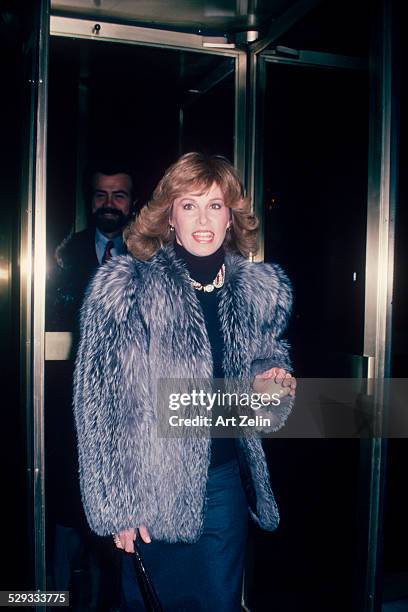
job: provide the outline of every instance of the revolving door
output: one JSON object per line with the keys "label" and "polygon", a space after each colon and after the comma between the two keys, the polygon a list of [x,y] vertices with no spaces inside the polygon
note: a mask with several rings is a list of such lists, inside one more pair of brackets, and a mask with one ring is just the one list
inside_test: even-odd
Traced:
{"label": "revolving door", "polygon": [[[329,56],[294,52],[281,36],[295,27],[289,10],[283,13],[279,28],[273,22],[264,40],[205,33],[148,27],[98,15],[98,22],[88,14],[62,13],[57,1],[50,8],[43,2],[39,16],[37,58],[27,196],[23,208],[24,266],[21,271],[25,317],[21,334],[28,427],[30,478],[34,543],[35,586],[42,589],[52,584],[51,551],[46,456],[51,465],[64,444],[60,440],[58,390],[46,387],[71,358],[69,329],[47,329],[46,314],[47,264],[50,268],[56,248],[71,230],[80,232],[86,225],[87,203],[82,191],[82,175],[88,159],[101,150],[120,150],[132,163],[140,177],[139,203],[146,201],[164,168],[182,152],[195,149],[224,154],[236,163],[262,220],[263,259],[282,262],[300,289],[290,340],[296,348],[296,337],[303,339],[295,357],[297,366],[304,376],[322,375],[320,355],[330,377],[357,367],[368,376],[387,374],[387,314],[390,310],[389,268],[383,266],[392,251],[389,228],[383,224],[392,203],[392,191],[384,183],[384,172],[392,151],[379,145],[385,131],[393,130],[377,107],[368,112],[374,95],[389,100],[384,73],[369,76],[368,55],[351,58],[336,51]],[[358,584],[368,610],[377,595],[376,579],[384,448],[380,440],[374,440],[365,448],[356,445],[346,448],[327,440],[316,450],[303,439],[293,452],[294,441],[279,440],[265,449],[272,466],[285,458],[286,470],[271,469],[288,519],[281,532],[266,539],[255,533],[252,538],[244,594],[245,605],[254,611],[274,602],[277,585],[268,590],[267,575],[260,568],[269,561],[277,568],[282,550],[287,550],[287,567],[298,542],[302,551],[297,572],[299,588],[289,595],[290,585],[282,583],[278,609],[307,609],[306,602],[314,601],[323,610],[345,579],[347,584],[341,606],[351,604]],[[315,516],[323,531],[319,536],[319,553],[307,569],[307,550],[313,543],[293,529],[300,500],[285,488],[300,476],[292,461],[318,474],[313,503],[303,516]],[[317,578],[325,554],[341,568],[358,556],[357,565],[327,583],[327,590],[320,593]],[[326,499],[319,500],[318,487],[326,487],[334,473],[339,477],[346,457],[348,496],[340,496],[333,486]],[[319,518],[328,513],[328,503],[349,519],[347,538]],[[320,296],[328,316],[315,343],[316,303],[307,298],[324,286]],[[352,147],[351,173],[334,169],[342,164],[348,146]],[[367,535],[356,554],[354,537],[368,520]],[[330,135],[326,131],[348,102],[347,112]],[[364,499],[357,513],[356,494],[363,489]],[[324,532],[333,541],[332,549],[324,547]],[[381,47],[387,53],[387,38],[379,36]],[[346,220],[342,219],[345,197],[349,207]],[[306,278],[307,258],[315,271]],[[355,98],[340,96],[350,86]],[[315,150],[306,144],[316,134]],[[347,243],[347,262],[341,255]],[[313,585],[305,597],[305,583]],[[341,300],[335,296],[341,284]]]}

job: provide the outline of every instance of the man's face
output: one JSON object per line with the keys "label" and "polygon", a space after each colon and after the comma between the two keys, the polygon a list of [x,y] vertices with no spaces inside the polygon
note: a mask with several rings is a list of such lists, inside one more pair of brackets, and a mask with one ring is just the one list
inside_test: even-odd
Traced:
{"label": "man's face", "polygon": [[119,233],[129,220],[132,206],[132,184],[131,177],[124,173],[120,173],[112,175],[106,175],[98,173],[94,175],[93,184],[92,207],[92,215],[95,221],[96,226],[104,233],[111,236]]}

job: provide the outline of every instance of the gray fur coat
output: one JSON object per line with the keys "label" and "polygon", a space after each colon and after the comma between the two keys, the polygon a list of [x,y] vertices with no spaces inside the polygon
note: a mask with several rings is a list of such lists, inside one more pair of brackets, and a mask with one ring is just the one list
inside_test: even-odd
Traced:
{"label": "gray fur coat", "polygon": [[[81,339],[76,364],[74,387],[74,404],[79,450],[80,480],[84,508],[91,529],[101,536],[145,524],[154,540],[194,542],[202,532],[208,466],[210,459],[210,440],[206,437],[159,438],[155,428],[154,392],[159,378],[212,378],[212,357],[203,315],[183,262],[177,259],[171,246],[161,249],[149,262],[141,262],[128,255],[115,258],[99,269],[88,290],[81,313]],[[249,263],[238,255],[227,254],[225,282],[220,294],[219,314],[225,349],[223,367],[227,378],[249,378],[274,366],[291,370],[287,343],[281,338],[291,307],[291,289],[285,274],[275,265]],[[263,528],[273,531],[280,520],[271,487],[261,440],[253,435],[237,440],[241,467],[249,480],[245,483],[251,517]],[[277,407],[270,406],[275,430],[283,425],[292,406],[291,399]]]}

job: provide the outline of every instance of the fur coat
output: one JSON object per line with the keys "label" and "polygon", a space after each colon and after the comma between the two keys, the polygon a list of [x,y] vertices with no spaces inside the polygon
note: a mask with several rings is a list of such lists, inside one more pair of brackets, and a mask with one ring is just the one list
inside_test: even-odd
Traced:
{"label": "fur coat", "polygon": [[[74,387],[74,405],[79,451],[79,467],[83,505],[91,529],[101,536],[144,524],[152,538],[169,542],[197,540],[202,532],[207,476],[210,459],[210,440],[206,437],[161,438],[157,434],[154,396],[158,378],[212,378],[212,355],[202,311],[183,262],[177,259],[172,247],[164,247],[150,261],[141,262],[128,255],[117,257],[100,268],[89,287],[81,312],[81,338],[76,364]],[[220,291],[219,314],[225,349],[223,365],[226,378],[249,378],[274,366],[291,369],[287,343],[281,338],[291,307],[291,290],[287,277],[277,265],[250,263],[237,254],[225,254],[225,283]],[[237,439],[237,449],[251,516],[263,529],[274,530],[280,520],[271,487],[261,440],[256,435]],[[283,425],[292,407],[292,397],[278,406],[270,406],[275,431]]]}

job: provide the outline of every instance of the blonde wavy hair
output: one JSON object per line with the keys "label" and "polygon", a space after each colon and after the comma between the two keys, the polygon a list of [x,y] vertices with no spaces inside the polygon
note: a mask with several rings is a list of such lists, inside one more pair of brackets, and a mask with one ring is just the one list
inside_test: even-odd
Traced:
{"label": "blonde wavy hair", "polygon": [[223,193],[225,205],[231,210],[231,226],[224,240],[224,248],[229,251],[238,252],[247,257],[256,253],[258,244],[258,219],[252,212],[250,199],[245,196],[243,186],[235,169],[227,159],[218,155],[209,156],[196,152],[191,152],[181,156],[174,164],[169,167],[155,189],[152,198],[141,210],[137,218],[125,229],[124,238],[129,252],[137,259],[148,260],[163,246],[174,242],[175,236],[170,227],[169,221],[172,207],[175,199],[193,191],[204,195],[214,183],[218,185]]}

